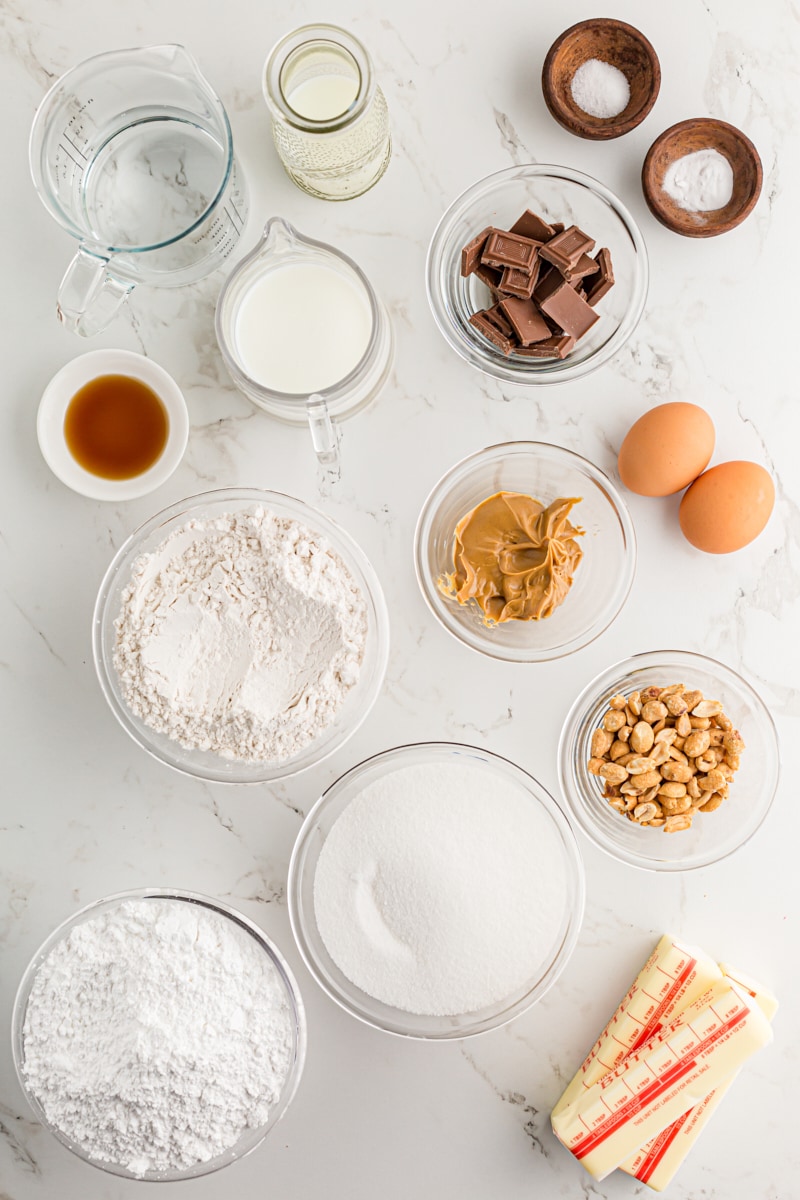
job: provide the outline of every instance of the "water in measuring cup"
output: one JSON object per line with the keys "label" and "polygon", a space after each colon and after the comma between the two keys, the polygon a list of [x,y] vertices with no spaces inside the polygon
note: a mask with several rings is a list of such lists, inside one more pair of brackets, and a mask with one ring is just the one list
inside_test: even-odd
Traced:
{"label": "water in measuring cup", "polygon": [[152,246],[180,237],[204,214],[219,192],[227,165],[225,148],[204,129],[184,117],[167,115],[160,109],[157,115],[143,115],[113,135],[96,152],[83,176],[81,186],[83,208],[88,225],[99,244],[118,248]]}

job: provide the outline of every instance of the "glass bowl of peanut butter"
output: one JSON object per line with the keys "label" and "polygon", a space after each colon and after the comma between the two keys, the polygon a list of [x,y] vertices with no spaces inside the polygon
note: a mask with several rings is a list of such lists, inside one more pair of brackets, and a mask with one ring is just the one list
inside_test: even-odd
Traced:
{"label": "glass bowl of peanut butter", "polygon": [[599,468],[570,450],[546,443],[516,441],[487,447],[457,463],[433,488],[420,513],[415,536],[415,567],[422,594],[433,614],[449,633],[474,650],[507,662],[543,662],[563,657],[589,644],[609,626],[625,604],[635,574],[636,546],[632,521],[621,494]]}

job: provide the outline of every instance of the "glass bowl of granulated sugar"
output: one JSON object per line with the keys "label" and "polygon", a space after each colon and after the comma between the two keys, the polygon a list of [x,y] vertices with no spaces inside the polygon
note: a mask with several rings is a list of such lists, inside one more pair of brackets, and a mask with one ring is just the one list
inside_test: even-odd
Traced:
{"label": "glass bowl of granulated sugar", "polygon": [[52,932],[33,957],[20,981],[12,1017],[12,1048],[17,1077],[36,1118],[63,1144],[86,1163],[119,1177],[156,1182],[187,1180],[210,1174],[252,1152],[285,1114],[296,1092],[306,1057],[306,1019],[296,982],[282,955],[263,931],[236,910],[202,895],[170,889],[139,889],[98,900],[75,913]]}
{"label": "glass bowl of granulated sugar", "polygon": [[93,619],[93,652],[99,683],[114,715],[137,744],[160,761],[187,774],[215,782],[250,783],[276,781],[315,765],[339,747],[362,723],[380,692],[388,658],[389,620],[380,582],[363,551],[333,520],[299,500],[277,492],[229,488],[194,496],[161,511],[139,528],[117,552],[100,587]]}
{"label": "glass bowl of granulated sugar", "polygon": [[556,802],[532,776],[508,760],[472,746],[442,742],[401,746],[369,758],[346,773],[326,791],[305,820],[292,854],[288,885],[291,924],[300,952],[318,984],[347,1012],[369,1025],[394,1034],[421,1039],[459,1039],[500,1027],[540,1000],[564,969],[577,941],[585,905],[583,864],[571,826]]}

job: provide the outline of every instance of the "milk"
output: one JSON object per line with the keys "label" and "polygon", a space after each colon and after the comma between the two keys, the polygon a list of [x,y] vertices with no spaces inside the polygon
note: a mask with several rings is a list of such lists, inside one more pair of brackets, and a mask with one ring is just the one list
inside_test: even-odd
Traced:
{"label": "milk", "polygon": [[307,79],[292,90],[286,99],[293,110],[300,116],[308,120],[321,121],[333,120],[348,110],[358,94],[359,87],[357,79],[343,75],[331,74],[324,74]]}
{"label": "milk", "polygon": [[305,395],[325,390],[339,382],[357,366],[367,350],[372,330],[372,315],[367,293],[358,280],[322,263],[299,262],[266,271],[258,277],[242,298],[236,316],[233,333],[237,356],[245,373],[256,383],[276,392]]}

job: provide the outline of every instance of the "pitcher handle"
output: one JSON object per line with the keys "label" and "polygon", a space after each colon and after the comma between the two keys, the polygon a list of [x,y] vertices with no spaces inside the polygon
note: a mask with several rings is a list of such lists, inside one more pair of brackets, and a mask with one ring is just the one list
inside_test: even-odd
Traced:
{"label": "pitcher handle", "polygon": [[81,246],[67,269],[59,288],[57,304],[57,314],[60,321],[73,332],[85,337],[90,337],[106,328],[129,295],[134,285],[117,279],[108,270],[109,260],[88,250]]}
{"label": "pitcher handle", "polygon": [[313,446],[320,464],[333,468],[339,465],[338,441],[335,428],[331,420],[325,400],[319,394],[313,394],[307,398],[307,413]]}

